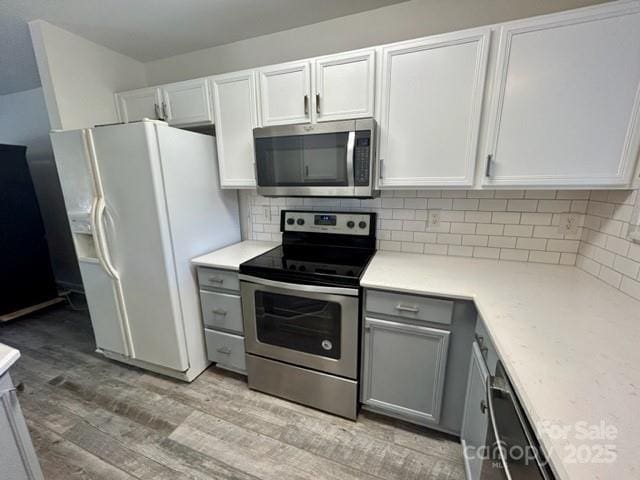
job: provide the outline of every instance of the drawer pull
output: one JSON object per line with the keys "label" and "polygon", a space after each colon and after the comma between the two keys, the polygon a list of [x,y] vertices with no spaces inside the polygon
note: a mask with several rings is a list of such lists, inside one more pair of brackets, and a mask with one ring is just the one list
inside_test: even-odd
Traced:
{"label": "drawer pull", "polygon": [[227,314],[227,311],[220,309],[215,309],[211,312],[215,315],[219,315],[223,316]]}
{"label": "drawer pull", "polygon": [[224,354],[231,354],[232,350],[228,347],[225,346],[217,349],[217,352]]}
{"label": "drawer pull", "polygon": [[401,304],[398,304],[395,308],[399,311],[404,312],[417,313],[419,312],[419,308],[415,307],[405,306]]}
{"label": "drawer pull", "polygon": [[211,283],[215,283],[222,284],[224,281],[224,279],[218,277],[214,277],[212,276],[208,278]]}

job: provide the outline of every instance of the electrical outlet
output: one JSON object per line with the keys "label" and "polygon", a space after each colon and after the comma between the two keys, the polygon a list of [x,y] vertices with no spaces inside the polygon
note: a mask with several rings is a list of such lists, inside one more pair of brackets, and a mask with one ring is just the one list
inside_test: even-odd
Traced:
{"label": "electrical outlet", "polygon": [[428,223],[427,228],[435,228],[439,227],[441,220],[441,214],[440,210],[432,210],[434,211],[429,211],[428,218]]}
{"label": "electrical outlet", "polygon": [[577,233],[578,229],[578,224],[579,218],[577,214],[573,214],[569,213],[560,215],[559,219],[560,219],[558,227],[558,233],[565,234],[573,235]]}

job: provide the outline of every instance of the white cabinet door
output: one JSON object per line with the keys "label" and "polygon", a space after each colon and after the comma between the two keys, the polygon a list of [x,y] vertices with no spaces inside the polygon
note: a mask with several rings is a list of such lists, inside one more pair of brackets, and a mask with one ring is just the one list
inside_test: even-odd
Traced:
{"label": "white cabinet door", "polygon": [[156,87],[150,87],[116,94],[116,99],[120,121],[127,123],[142,120],[143,118],[158,119],[163,119],[162,106],[162,101],[160,89]]}
{"label": "white cabinet door", "polygon": [[365,318],[362,397],[362,402],[373,407],[377,410],[423,425],[433,425],[439,422],[444,384],[450,331],[391,321]]}
{"label": "white cabinet door", "polygon": [[379,184],[380,188],[471,186],[473,182],[479,125],[490,36],[490,29],[481,28],[405,42],[384,47],[383,54],[380,124],[380,175]]}
{"label": "white cabinet door", "polygon": [[485,167],[485,186],[536,186],[555,187],[625,186],[630,182],[639,142],[638,130],[640,70],[640,15],[637,3],[613,7],[608,6],[510,23],[502,27],[486,157],[491,159]]}
{"label": "white cabinet door", "polygon": [[307,123],[311,121],[310,63],[305,61],[303,62],[295,62],[259,69],[260,97],[262,126]]}
{"label": "white cabinet door", "polygon": [[196,125],[209,124],[213,123],[213,117],[208,84],[207,79],[203,78],[170,84],[163,86],[163,90],[166,108],[167,120],[170,125]]}
{"label": "white cabinet door", "polygon": [[489,423],[486,389],[486,383],[488,375],[481,352],[476,342],[474,342],[472,351],[463,419],[461,433],[461,441],[463,448],[463,457],[465,462],[468,480],[480,480],[483,461],[482,449],[486,443],[486,436]]}
{"label": "white cabinet door", "polygon": [[375,50],[369,50],[362,52],[358,52],[322,57],[315,59],[314,69],[315,87],[315,93],[313,101],[315,120],[319,122],[326,121],[368,117],[373,117],[374,109]]}
{"label": "white cabinet door", "polygon": [[248,188],[255,187],[253,128],[257,126],[257,111],[255,80],[254,71],[247,71],[211,77],[216,133],[216,138],[221,186],[229,188]]}

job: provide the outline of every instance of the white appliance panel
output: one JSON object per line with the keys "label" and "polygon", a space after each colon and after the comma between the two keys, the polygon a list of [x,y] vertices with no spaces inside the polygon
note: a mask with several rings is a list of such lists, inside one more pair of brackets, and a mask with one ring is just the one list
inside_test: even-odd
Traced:
{"label": "white appliance panel", "polygon": [[98,348],[118,353],[124,355],[128,354],[125,337],[122,327],[116,298],[118,294],[114,287],[114,283],[97,261],[81,260],[79,265],[88,306],[90,310],[90,317],[96,340],[96,344]]}
{"label": "white appliance panel", "polygon": [[104,228],[106,233],[107,253],[120,279],[125,310],[132,341],[135,348],[133,358],[180,371],[186,371],[189,367],[168,222],[165,197],[155,124],[150,121],[135,124],[100,127],[95,129],[93,135],[98,167],[106,206]]}
{"label": "white appliance panel", "polygon": [[65,204],[68,215],[78,218],[90,215],[95,195],[94,181],[90,169],[84,130],[71,130],[69,131],[54,131],[50,135],[60,181],[63,192]]}

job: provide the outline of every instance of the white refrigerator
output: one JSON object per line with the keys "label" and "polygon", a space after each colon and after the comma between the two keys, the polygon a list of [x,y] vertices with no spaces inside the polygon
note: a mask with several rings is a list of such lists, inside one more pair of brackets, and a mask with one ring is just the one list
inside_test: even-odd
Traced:
{"label": "white refrigerator", "polygon": [[190,382],[208,366],[195,270],[190,263],[191,258],[240,240],[239,214],[236,191],[220,190],[214,137],[169,127],[165,122],[144,120],[136,123],[102,126],[89,129],[51,132],[51,138],[98,350],[107,357]]}

